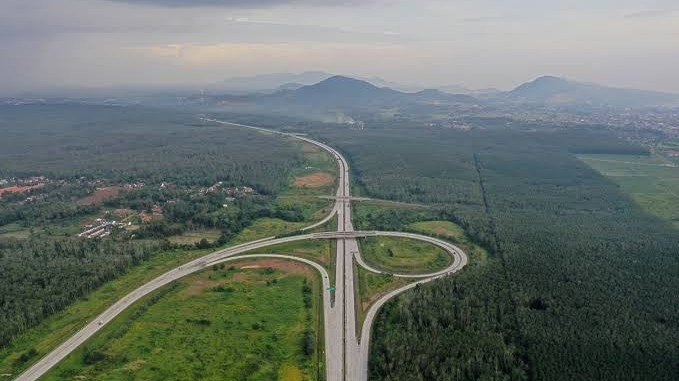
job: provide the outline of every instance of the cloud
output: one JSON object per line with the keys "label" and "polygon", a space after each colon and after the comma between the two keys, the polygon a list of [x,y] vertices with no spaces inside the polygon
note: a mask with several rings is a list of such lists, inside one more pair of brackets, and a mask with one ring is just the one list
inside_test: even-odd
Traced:
{"label": "cloud", "polygon": [[151,5],[169,7],[228,7],[251,8],[260,8],[281,5],[300,4],[307,5],[330,6],[352,5],[363,4],[369,1],[351,0],[107,0],[114,2],[121,2],[125,3]]}

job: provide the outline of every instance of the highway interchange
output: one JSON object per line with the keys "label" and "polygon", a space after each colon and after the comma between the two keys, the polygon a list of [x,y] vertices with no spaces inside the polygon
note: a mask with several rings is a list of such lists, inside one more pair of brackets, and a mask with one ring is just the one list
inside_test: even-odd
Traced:
{"label": "highway interchange", "polygon": [[[340,153],[326,144],[298,135],[211,119],[203,119],[208,122],[258,130],[262,132],[277,134],[300,140],[319,147],[332,155],[337,161],[339,168],[339,183],[333,209],[324,219],[303,229],[301,234],[282,238],[270,237],[223,249],[192,261],[167,272],[138,288],[116,302],[72,336],[17,377],[16,381],[31,381],[39,378],[134,303],[150,293],[178,279],[220,263],[248,258],[278,258],[299,261],[313,267],[321,274],[323,286],[323,298],[326,381],[366,381],[368,374],[369,344],[371,328],[378,311],[388,300],[418,285],[457,272],[467,264],[467,256],[460,248],[445,241],[430,237],[411,233],[368,231],[354,231],[351,216],[351,200],[348,162]],[[453,260],[449,267],[435,273],[418,275],[404,274],[392,274],[397,277],[410,278],[413,282],[383,295],[368,310],[359,335],[357,328],[357,321],[354,263],[374,273],[384,273],[367,264],[360,255],[357,237],[382,236],[400,237],[423,241],[439,246],[452,256]],[[312,239],[337,239],[334,287],[334,296],[329,289],[332,283],[326,270],[316,262],[294,256],[271,254],[252,254],[251,252],[279,244]],[[337,215],[337,232],[305,233],[327,223]]]}

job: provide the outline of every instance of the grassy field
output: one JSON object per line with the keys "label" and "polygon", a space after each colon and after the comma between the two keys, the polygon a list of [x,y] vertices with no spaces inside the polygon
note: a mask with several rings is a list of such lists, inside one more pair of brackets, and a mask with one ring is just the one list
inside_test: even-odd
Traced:
{"label": "grassy field", "polygon": [[333,201],[331,200],[323,199],[316,196],[292,195],[278,197],[274,202],[274,205],[285,209],[300,210],[302,213],[305,221],[311,223],[321,220],[330,212],[333,206]]}
{"label": "grassy field", "polygon": [[288,222],[280,219],[270,218],[261,218],[253,222],[253,224],[246,228],[232,240],[232,244],[238,244],[272,236],[293,232],[302,228],[308,225],[308,223],[302,222]]}
{"label": "grassy field", "polygon": [[410,228],[415,231],[427,234],[432,234],[440,237],[458,242],[465,240],[465,234],[462,228],[450,221],[423,221],[421,222],[416,222],[409,225]]}
{"label": "grassy field", "polygon": [[579,158],[596,170],[609,178],[616,183],[639,204],[646,210],[655,215],[671,222],[674,226],[679,228],[679,169],[666,159],[658,156],[608,155],[580,155]]}
{"label": "grassy field", "polygon": [[[208,251],[182,251],[178,250],[158,254],[148,261],[134,268],[117,279],[106,284],[85,298],[76,302],[64,310],[53,315],[38,325],[32,328],[15,340],[7,347],[0,349],[0,374],[7,374],[16,375],[21,371],[44,355],[74,333],[94,317],[123,296],[142,284],[150,280],[166,271],[190,260],[199,257],[208,253]],[[25,361],[18,360],[22,355],[32,353],[32,348],[36,352]]]}
{"label": "grassy field", "polygon": [[335,249],[336,245],[335,240],[308,240],[304,241],[292,242],[272,246],[250,252],[250,254],[258,253],[259,254],[279,254],[296,256],[312,260],[320,264],[330,271],[334,264]]}
{"label": "grassy field", "polygon": [[362,256],[368,264],[378,269],[390,272],[415,274],[435,272],[441,270],[450,265],[452,259],[449,254],[442,249],[428,243],[404,238],[392,237],[370,237],[359,240]]}
{"label": "grassy field", "polygon": [[330,154],[313,145],[306,143],[298,143],[304,155],[304,165],[294,170],[288,189],[283,195],[287,196],[320,195],[334,195],[337,184],[337,177],[338,170],[336,161]]}
{"label": "grassy field", "polygon": [[217,229],[204,229],[206,230],[191,231],[183,233],[183,234],[170,237],[167,239],[172,243],[182,245],[189,245],[200,242],[202,239],[206,239],[208,242],[212,243],[219,239],[221,235],[221,231]]}
{"label": "grassy field", "polygon": [[165,380],[170,379],[291,381],[316,380],[323,370],[320,336],[320,279],[312,268],[295,262],[272,260],[254,260],[229,263],[222,267],[190,276],[137,304],[49,373],[44,380],[84,379],[95,380]]}
{"label": "grassy field", "polygon": [[356,265],[355,271],[358,281],[358,329],[360,330],[366,314],[371,305],[383,295],[410,282],[410,280],[395,277],[390,275],[382,274],[376,274],[368,271]]}
{"label": "grassy field", "polygon": [[[74,333],[86,323],[116,301],[137,287],[168,270],[178,266],[193,259],[207,254],[214,250],[200,250],[182,251],[178,250],[158,254],[143,264],[134,268],[117,279],[106,284],[83,300],[78,301],[64,310],[55,314],[37,326],[32,328],[15,340],[8,347],[0,349],[0,375],[5,374],[15,375],[22,371]],[[249,241],[296,230],[306,225],[306,223],[291,223],[276,219],[264,218],[257,220],[249,227],[245,229],[230,242],[230,246]],[[23,354],[33,354],[25,361],[18,360]]]}
{"label": "grassy field", "polygon": [[471,260],[480,263],[486,263],[489,254],[486,249],[473,243],[466,235],[461,227],[454,223],[449,221],[422,221],[409,224],[408,230],[427,235],[438,237],[447,240],[456,244],[467,253]]}

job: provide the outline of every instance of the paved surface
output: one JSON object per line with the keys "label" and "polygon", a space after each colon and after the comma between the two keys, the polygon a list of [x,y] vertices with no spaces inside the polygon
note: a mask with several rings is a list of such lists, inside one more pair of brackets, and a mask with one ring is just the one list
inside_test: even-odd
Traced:
{"label": "paved surface", "polygon": [[[202,257],[169,271],[138,288],[115,303],[67,340],[19,376],[16,380],[23,381],[36,380],[135,302],[152,292],[172,282],[195,272],[206,269],[218,263],[246,258],[279,258],[295,260],[308,264],[321,273],[323,284],[326,372],[326,381],[367,381],[370,333],[373,321],[382,305],[395,296],[415,286],[459,271],[467,262],[467,257],[461,249],[447,242],[435,238],[409,233],[368,231],[355,232],[351,219],[351,201],[348,163],[338,151],[324,144],[305,137],[244,125],[205,119],[211,122],[239,126],[298,139],[320,147],[334,156],[339,165],[339,183],[334,206],[329,215],[321,221],[302,230],[307,231],[321,226],[337,215],[338,227],[336,232],[311,233],[281,238],[270,237],[221,250]],[[453,258],[452,264],[444,270],[427,275],[393,274],[399,277],[418,279],[414,282],[384,295],[369,309],[359,335],[357,331],[357,320],[355,294],[354,260],[360,266],[377,273],[383,273],[367,265],[361,257],[356,238],[370,236],[385,236],[402,237],[429,242],[446,250]],[[328,291],[331,284],[327,271],[316,262],[292,256],[269,254],[242,254],[274,245],[310,239],[337,239],[335,284],[336,290],[333,295]]]}

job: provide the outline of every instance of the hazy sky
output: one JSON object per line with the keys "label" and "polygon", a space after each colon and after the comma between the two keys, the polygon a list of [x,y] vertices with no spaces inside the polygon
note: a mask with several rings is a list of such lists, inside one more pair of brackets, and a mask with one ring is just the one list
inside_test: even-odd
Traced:
{"label": "hazy sky", "polygon": [[48,87],[204,83],[216,82],[229,77],[264,73],[318,70],[350,75],[379,76],[391,81],[427,85],[460,84],[475,88],[496,87],[506,89],[545,73],[612,85],[679,92],[679,0],[348,0],[46,0],[0,0],[0,92],[9,92]]}

